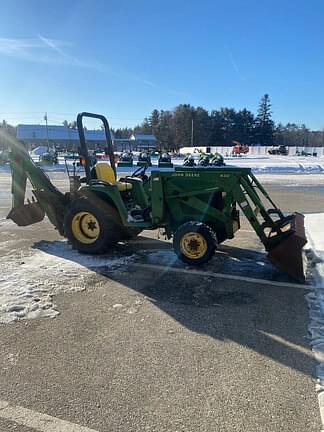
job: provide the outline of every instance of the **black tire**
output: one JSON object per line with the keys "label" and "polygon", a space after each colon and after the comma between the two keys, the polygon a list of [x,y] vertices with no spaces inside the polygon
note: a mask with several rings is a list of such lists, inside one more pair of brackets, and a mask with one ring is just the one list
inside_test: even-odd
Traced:
{"label": "black tire", "polygon": [[209,261],[213,256],[217,247],[217,239],[215,234],[210,227],[200,222],[187,222],[178,227],[178,228],[174,234],[173,243],[174,250],[180,260],[190,265],[197,266],[201,265]]}
{"label": "black tire", "polygon": [[[116,209],[111,205],[96,197],[83,197],[72,201],[65,212],[64,221],[64,230],[67,238],[75,249],[81,252],[89,254],[98,254],[106,252],[112,245],[122,239],[122,225],[120,217]],[[76,220],[80,220],[82,214],[89,214],[93,216],[95,221],[94,224],[99,226],[99,234],[95,239],[87,237],[80,227],[76,225]],[[76,233],[76,228],[81,232]]]}

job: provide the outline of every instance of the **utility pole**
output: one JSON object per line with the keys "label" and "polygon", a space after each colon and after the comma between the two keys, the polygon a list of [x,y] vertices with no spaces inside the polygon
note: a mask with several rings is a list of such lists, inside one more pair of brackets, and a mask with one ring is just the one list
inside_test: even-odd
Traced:
{"label": "utility pole", "polygon": [[50,150],[49,141],[48,126],[48,121],[47,112],[45,112],[44,119],[46,123],[46,131],[47,141],[48,153]]}
{"label": "utility pole", "polygon": [[193,140],[194,126],[194,122],[192,117],[191,128],[191,147],[193,147]]}

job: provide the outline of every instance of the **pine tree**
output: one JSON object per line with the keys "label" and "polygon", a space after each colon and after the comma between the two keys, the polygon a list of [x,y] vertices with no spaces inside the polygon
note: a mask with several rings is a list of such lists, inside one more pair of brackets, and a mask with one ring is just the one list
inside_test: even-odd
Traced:
{"label": "pine tree", "polygon": [[152,130],[149,119],[146,117],[143,122],[139,125],[135,126],[134,131],[135,133],[146,134],[151,134],[152,132]]}
{"label": "pine tree", "polygon": [[201,107],[197,107],[193,113],[193,136],[194,146],[208,146],[210,139],[210,119],[208,111]]}
{"label": "pine tree", "polygon": [[194,115],[194,111],[193,107],[189,104],[182,104],[177,106],[174,112],[175,141],[176,148],[187,147],[191,146],[191,140],[192,122]]}
{"label": "pine tree", "polygon": [[210,115],[210,126],[209,145],[212,146],[220,146],[224,144],[224,120],[222,114],[219,110],[213,110]]}
{"label": "pine tree", "polygon": [[223,143],[225,145],[231,145],[233,140],[235,139],[235,130],[234,132],[236,122],[237,114],[234,108],[221,108],[220,113],[222,120]]}
{"label": "pine tree", "polygon": [[160,139],[160,114],[158,110],[156,109],[154,109],[151,114],[151,115],[149,119],[149,123],[151,128],[151,132],[159,141]]}
{"label": "pine tree", "polygon": [[272,145],[273,141],[274,123],[271,117],[272,112],[271,111],[271,105],[269,95],[265,94],[260,101],[257,116],[255,122],[255,137],[258,143],[262,145]]}
{"label": "pine tree", "polygon": [[175,149],[175,135],[174,120],[173,113],[169,111],[165,111],[161,110],[160,115],[160,134],[159,138],[160,144],[160,149],[163,150],[171,150]]}
{"label": "pine tree", "polygon": [[242,143],[246,144],[250,144],[252,140],[253,134],[254,120],[255,122],[254,115],[250,111],[244,108],[236,113],[235,118],[235,124],[233,130],[234,139]]}

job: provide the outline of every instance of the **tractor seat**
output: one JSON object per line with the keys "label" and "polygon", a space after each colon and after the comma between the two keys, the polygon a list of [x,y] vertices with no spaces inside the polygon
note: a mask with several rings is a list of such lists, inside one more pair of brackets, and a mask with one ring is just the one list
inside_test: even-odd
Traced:
{"label": "tractor seat", "polygon": [[132,189],[133,185],[131,183],[118,181],[116,179],[115,174],[112,168],[108,162],[97,162],[95,166],[95,170],[96,178],[101,181],[112,184],[117,186],[118,190],[121,192],[127,191]]}

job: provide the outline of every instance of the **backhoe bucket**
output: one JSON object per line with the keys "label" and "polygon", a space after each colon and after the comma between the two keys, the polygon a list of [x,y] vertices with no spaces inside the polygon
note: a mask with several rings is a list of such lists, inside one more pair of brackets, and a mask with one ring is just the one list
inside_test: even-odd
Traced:
{"label": "backhoe bucket", "polygon": [[285,238],[269,252],[268,259],[278,268],[282,271],[285,272],[295,279],[301,282],[305,282],[305,278],[303,266],[303,256],[302,251],[303,247],[307,242],[304,225],[304,216],[299,213],[295,213],[295,215],[291,222],[291,228],[292,234]]}
{"label": "backhoe bucket", "polygon": [[45,214],[43,210],[40,206],[38,202],[34,202],[26,204],[17,207],[12,209],[6,218],[12,220],[19,226],[25,226],[33,224],[42,221],[44,218]]}

